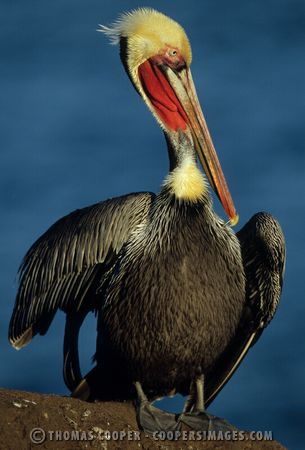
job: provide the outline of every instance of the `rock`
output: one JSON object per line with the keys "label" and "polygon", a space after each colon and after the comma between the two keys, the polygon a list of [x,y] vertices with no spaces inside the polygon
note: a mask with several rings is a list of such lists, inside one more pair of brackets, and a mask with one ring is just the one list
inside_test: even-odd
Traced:
{"label": "rock", "polygon": [[155,438],[147,436],[138,429],[134,408],[131,403],[104,402],[98,403],[88,403],[68,397],[0,389],[0,449],[11,450],[35,449],[39,450],[46,449],[64,449],[79,450],[83,449],[112,450],[169,450],[173,449],[186,450],[223,450],[252,450],[284,450],[283,446],[276,441],[260,440],[250,440],[250,434],[241,432],[243,439],[234,441],[222,440],[202,440],[202,436],[196,436],[195,432],[185,429],[178,440],[164,440],[165,436],[161,434]]}

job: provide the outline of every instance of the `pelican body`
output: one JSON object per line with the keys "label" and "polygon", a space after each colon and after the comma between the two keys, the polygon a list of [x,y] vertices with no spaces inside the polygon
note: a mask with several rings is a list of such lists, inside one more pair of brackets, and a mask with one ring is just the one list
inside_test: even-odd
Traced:
{"label": "pelican body", "polygon": [[[247,352],[273,317],[280,297],[285,257],[284,239],[278,222],[268,213],[257,213],[236,236],[231,229],[238,217],[200,106],[190,71],[192,55],[189,41],[182,27],[170,18],[154,10],[145,8],[126,13],[111,27],[100,28],[115,43],[119,43],[122,63],[132,83],[160,125],[165,135],[169,155],[170,169],[157,195],[148,192],[136,193],[108,200],[72,213],[56,222],[28,251],[21,266],[20,284],[10,325],[10,341],[17,348],[24,347],[36,333],[45,334],[58,308],[67,312],[64,347],[64,379],[73,395],[82,399],[121,400],[139,398],[142,414],[148,401],[177,392],[189,396],[185,409],[184,419],[193,414],[200,416],[200,427],[207,416],[204,409],[214,398],[232,375]],[[98,312],[96,366],[83,379],[80,371],[77,347],[79,329],[89,310]],[[214,213],[208,186],[208,180],[222,204],[229,220],[225,222]],[[173,416],[148,424],[143,414],[139,424],[150,430],[162,422],[161,429],[175,428],[177,424]],[[197,159],[202,164],[205,174],[199,169]]]}
{"label": "pelican body", "polygon": [[[188,384],[200,373],[205,373],[225,349],[234,334],[240,318],[245,296],[244,272],[237,238],[223,222],[211,215],[211,204],[203,201],[196,204],[180,203],[165,188],[150,203],[148,214],[150,219],[133,233],[113,270],[118,274],[111,277],[107,290],[105,301],[101,309],[98,328],[99,334],[96,358],[97,364],[101,369],[98,375],[99,379],[118,377],[115,390],[110,397],[123,398],[133,380],[140,380],[145,393],[151,398],[167,395],[172,391],[183,391],[183,385]],[[100,385],[109,387],[109,382]]]}

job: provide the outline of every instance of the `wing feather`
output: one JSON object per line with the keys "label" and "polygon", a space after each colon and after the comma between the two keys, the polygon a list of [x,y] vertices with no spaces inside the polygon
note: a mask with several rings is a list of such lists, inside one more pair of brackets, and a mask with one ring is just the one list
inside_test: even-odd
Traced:
{"label": "wing feather", "polygon": [[115,198],[72,212],[55,223],[34,243],[25,256],[20,268],[19,274],[20,278],[19,287],[9,328],[9,339],[14,347],[19,348],[28,343],[36,333],[44,334],[47,330],[50,322],[58,308],[70,314],[83,308],[87,312],[95,308],[96,291],[124,244],[128,239],[131,233],[146,217],[154,194],[148,193],[137,193]]}
{"label": "wing feather", "polygon": [[248,351],[257,341],[265,328],[271,321],[276,311],[280,298],[285,267],[285,240],[280,225],[270,214],[262,212],[254,215],[250,220],[237,234],[240,243],[246,278],[246,294],[245,305],[238,329],[229,345],[206,377],[205,393],[206,407],[210,404],[225,385],[239,366]]}

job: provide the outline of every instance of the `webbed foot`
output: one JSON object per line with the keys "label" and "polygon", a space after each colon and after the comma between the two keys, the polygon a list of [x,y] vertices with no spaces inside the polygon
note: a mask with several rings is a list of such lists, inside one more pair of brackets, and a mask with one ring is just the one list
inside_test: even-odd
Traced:
{"label": "webbed foot", "polygon": [[178,416],[176,414],[161,410],[155,407],[148,402],[140,404],[137,410],[137,417],[138,423],[140,427],[144,432],[149,433],[153,433],[157,431],[175,431],[180,428],[180,424],[178,420]]}
{"label": "webbed foot", "polygon": [[157,408],[152,405],[148,400],[142,389],[141,383],[137,382],[135,384],[138,400],[137,399],[136,411],[137,419],[140,429],[147,433],[153,433],[157,431],[175,431],[179,429],[180,425],[177,414],[167,412]]}
{"label": "webbed foot", "polygon": [[226,420],[210,414],[204,411],[197,412],[183,413],[179,416],[179,422],[188,426],[193,430],[198,431],[211,431],[220,432],[234,431],[238,430],[237,428],[228,422]]}
{"label": "webbed foot", "polygon": [[238,430],[237,428],[228,422],[226,420],[210,414],[206,412],[204,405],[204,377],[201,373],[191,384],[190,391],[190,395],[186,402],[183,413],[179,417],[179,422],[186,425],[196,431],[206,431],[225,432]]}

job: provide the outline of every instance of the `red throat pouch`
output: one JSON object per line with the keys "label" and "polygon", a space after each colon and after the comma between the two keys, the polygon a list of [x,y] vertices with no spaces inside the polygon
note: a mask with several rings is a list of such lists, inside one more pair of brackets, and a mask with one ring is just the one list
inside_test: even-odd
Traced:
{"label": "red throat pouch", "polygon": [[174,91],[163,72],[156,64],[153,64],[148,60],[139,66],[138,73],[139,71],[139,77],[143,88],[154,108],[158,116],[164,124],[167,127],[174,131],[180,129],[185,130],[188,122],[186,114]]}

